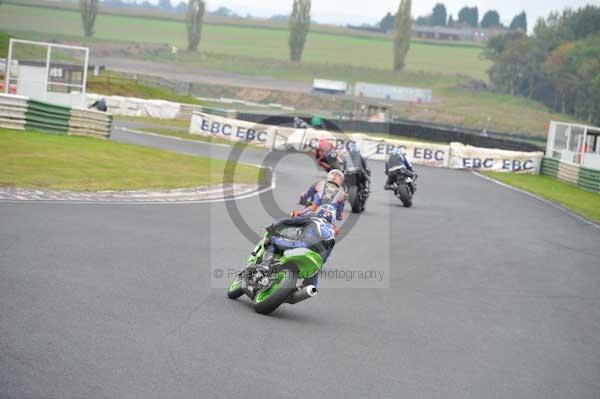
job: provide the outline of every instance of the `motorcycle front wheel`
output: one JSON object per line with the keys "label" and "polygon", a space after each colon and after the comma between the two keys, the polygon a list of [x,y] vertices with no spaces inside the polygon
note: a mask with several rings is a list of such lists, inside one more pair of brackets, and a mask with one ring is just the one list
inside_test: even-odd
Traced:
{"label": "motorcycle front wheel", "polygon": [[241,276],[237,276],[228,288],[227,294],[230,299],[236,299],[242,296],[243,295],[243,291],[241,287]]}

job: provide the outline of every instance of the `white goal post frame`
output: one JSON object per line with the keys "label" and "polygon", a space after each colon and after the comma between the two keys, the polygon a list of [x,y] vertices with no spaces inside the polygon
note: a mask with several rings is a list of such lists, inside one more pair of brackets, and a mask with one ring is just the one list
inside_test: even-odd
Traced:
{"label": "white goal post frame", "polygon": [[89,48],[77,46],[67,45],[45,42],[34,41],[11,38],[9,42],[8,57],[6,63],[4,93],[9,94],[11,68],[13,53],[13,48],[14,44],[25,44],[46,47],[46,63],[45,84],[44,86],[47,93],[49,81],[52,49],[57,48],[71,50],[81,51],[85,53],[85,57],[83,71],[82,84],[58,83],[53,83],[51,84],[80,88],[82,97],[85,98],[86,93],[87,77],[89,61]]}

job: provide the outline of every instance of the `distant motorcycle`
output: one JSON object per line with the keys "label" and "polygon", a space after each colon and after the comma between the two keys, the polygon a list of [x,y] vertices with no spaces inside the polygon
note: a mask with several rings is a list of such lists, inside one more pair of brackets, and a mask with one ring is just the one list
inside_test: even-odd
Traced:
{"label": "distant motorcycle", "polygon": [[350,205],[353,213],[362,213],[366,208],[366,203],[370,193],[370,180],[369,176],[358,168],[353,166],[345,167],[344,174],[345,176],[344,183]]}
{"label": "distant motorcycle", "polygon": [[403,165],[391,168],[388,172],[391,177],[392,175],[392,188],[395,194],[401,201],[404,207],[412,207],[412,199],[416,191],[416,184],[417,174],[409,170]]}

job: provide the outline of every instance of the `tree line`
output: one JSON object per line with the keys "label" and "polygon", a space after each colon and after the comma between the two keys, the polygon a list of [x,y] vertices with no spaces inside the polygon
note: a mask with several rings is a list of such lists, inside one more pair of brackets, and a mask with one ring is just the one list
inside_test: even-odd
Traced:
{"label": "tree line", "polygon": [[[459,11],[457,20],[452,14],[448,15],[447,9],[443,3],[437,3],[430,14],[418,17],[415,21],[415,25],[429,26],[452,27],[456,28],[467,27],[478,27],[487,29],[496,28],[506,28],[501,21],[500,14],[495,10],[488,10],[480,20],[478,7],[471,7],[465,6]],[[524,11],[514,16],[508,28],[510,30],[518,30],[527,31],[527,17]],[[394,29],[395,18],[390,12],[379,22],[378,26],[382,31],[389,32]]]}
{"label": "tree line", "polygon": [[590,123],[600,123],[600,7],[590,5],[576,10],[567,9],[561,13],[551,13],[547,19],[539,19],[534,28],[532,36],[528,36],[522,32],[512,32],[492,38],[488,42],[484,55],[494,63],[489,72],[490,80],[499,90],[515,95],[521,95],[544,103],[555,111],[571,114]]}

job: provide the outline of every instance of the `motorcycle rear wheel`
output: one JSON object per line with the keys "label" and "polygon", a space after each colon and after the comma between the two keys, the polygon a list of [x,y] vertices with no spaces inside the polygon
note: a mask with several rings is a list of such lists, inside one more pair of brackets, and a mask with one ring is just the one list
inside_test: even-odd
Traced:
{"label": "motorcycle rear wheel", "polygon": [[253,306],[256,312],[262,314],[269,314],[276,310],[297,288],[296,286],[297,280],[297,274],[293,265],[289,265],[278,273],[275,281],[270,288],[264,291],[258,291],[253,300]]}
{"label": "motorcycle rear wheel", "polygon": [[357,185],[353,185],[349,187],[348,192],[348,199],[353,213],[361,213],[363,210],[362,202],[359,193]]}
{"label": "motorcycle rear wheel", "polygon": [[412,196],[408,187],[406,184],[399,184],[397,188],[397,194],[399,198],[403,204],[403,206],[408,208],[412,206]]}

